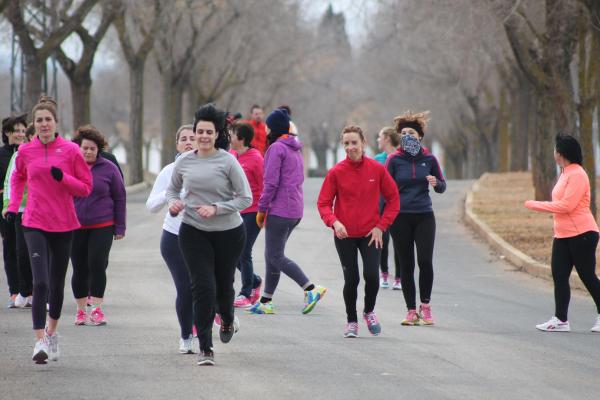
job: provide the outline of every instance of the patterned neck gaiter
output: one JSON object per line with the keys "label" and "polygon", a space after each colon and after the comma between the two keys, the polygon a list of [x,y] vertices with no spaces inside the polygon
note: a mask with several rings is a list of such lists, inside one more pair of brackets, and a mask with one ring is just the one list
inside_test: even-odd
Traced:
{"label": "patterned neck gaiter", "polygon": [[419,140],[418,139],[411,135],[406,134],[401,137],[401,145],[403,150],[414,157],[418,154],[421,148],[421,144]]}

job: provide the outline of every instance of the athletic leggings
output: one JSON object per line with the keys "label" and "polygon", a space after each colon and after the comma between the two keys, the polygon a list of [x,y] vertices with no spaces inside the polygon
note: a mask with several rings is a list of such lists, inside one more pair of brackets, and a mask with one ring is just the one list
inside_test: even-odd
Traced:
{"label": "athletic leggings", "polygon": [[173,279],[176,290],[176,299],[175,303],[177,316],[179,322],[181,333],[181,338],[188,339],[192,332],[193,318],[193,303],[190,274],[185,262],[179,246],[178,235],[163,230],[160,243],[160,248],[161,254],[168,267]]}
{"label": "athletic leggings", "polygon": [[17,260],[16,241],[15,224],[9,222],[2,218],[0,218],[0,231],[2,235],[3,255],[4,266],[8,284],[9,294],[12,295],[19,293],[19,276]]}
{"label": "athletic leggings", "polygon": [[555,316],[562,321],[567,321],[570,298],[570,291],[569,278],[574,265],[581,280],[592,297],[596,305],[598,314],[600,314],[600,281],[595,273],[596,259],[595,253],[599,238],[599,233],[590,231],[574,237],[566,238],[555,238],[552,247],[551,267],[554,284],[555,308]]}
{"label": "athletic leggings", "polygon": [[370,238],[353,238],[339,239],[335,236],[334,240],[336,249],[342,266],[344,277],[344,283],[343,294],[346,310],[348,322],[358,322],[356,302],[358,297],[357,290],[360,280],[360,275],[358,263],[358,252],[360,252],[363,264],[363,276],[365,281],[364,314],[373,311],[375,306],[377,293],[379,289],[378,272],[378,266],[381,254],[381,250],[376,248],[374,243],[370,246],[368,245]]}
{"label": "athletic leggings", "polygon": [[310,284],[309,279],[295,262],[285,256],[284,252],[286,243],[295,227],[299,224],[300,219],[294,219],[281,217],[273,215],[268,215],[265,227],[265,256],[266,264],[264,297],[268,298],[272,298],[276,289],[282,272],[288,276],[304,289]]}
{"label": "athletic leggings", "polygon": [[89,229],[81,229],[74,231],[71,254],[71,260],[73,267],[73,271],[71,283],[73,292],[75,299],[85,298],[89,296],[100,298],[104,297],[106,285],[106,271],[108,264],[110,250],[112,246],[114,233],[114,225],[105,227]]}
{"label": "athletic leggings", "polygon": [[258,287],[262,283],[262,279],[254,273],[252,255],[253,246],[260,232],[260,229],[256,223],[256,212],[241,214],[246,233],[246,242],[238,264],[238,268],[241,273],[242,286],[239,294],[249,298],[252,290]]}
{"label": "athletic leggings", "polygon": [[[381,256],[380,267],[382,273],[388,273],[389,271],[388,263],[390,240],[390,232],[388,228],[383,234],[383,245],[381,251]],[[392,247],[392,251],[394,260],[395,268],[395,278],[401,278],[401,271],[400,264],[397,252],[396,252],[394,247]]]}
{"label": "athletic leggings", "polygon": [[234,316],[233,302],[235,293],[233,285],[236,267],[245,243],[245,230],[242,224],[235,228],[223,231],[202,231],[182,222],[179,233],[179,245],[191,277],[195,321],[201,350],[206,351],[210,350],[213,345],[212,340],[212,326],[217,306],[219,310],[223,324],[232,324]]}
{"label": "athletic leggings", "polygon": [[33,287],[33,280],[30,261],[22,224],[22,213],[18,213],[15,220],[16,244],[17,263],[19,275],[19,291],[22,297],[27,297],[32,295]]}
{"label": "athletic leggings", "polygon": [[414,246],[416,244],[419,273],[419,290],[421,303],[427,305],[430,301],[434,275],[432,261],[436,226],[434,214],[430,213],[413,214],[407,213],[399,213],[391,227],[391,233],[395,249],[398,253],[401,269],[401,277],[404,297],[408,309],[416,309],[416,292],[414,276],[415,265]]}
{"label": "athletic leggings", "polygon": [[46,321],[46,301],[49,305],[49,317],[55,320],[60,319],[64,296],[64,285],[70,254],[73,232],[48,232],[37,229],[23,227],[24,233],[28,248],[33,277],[33,288],[32,311],[33,329],[44,329]]}

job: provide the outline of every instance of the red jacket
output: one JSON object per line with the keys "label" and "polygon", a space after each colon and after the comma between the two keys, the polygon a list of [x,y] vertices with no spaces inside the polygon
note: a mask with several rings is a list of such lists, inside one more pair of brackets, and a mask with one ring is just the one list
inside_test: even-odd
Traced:
{"label": "red jacket", "polygon": [[[400,205],[398,190],[395,182],[380,163],[363,155],[361,161],[356,162],[347,158],[334,166],[328,173],[320,191],[317,204],[320,215],[325,224],[330,228],[337,219],[345,226],[349,237],[356,238],[365,237],[375,226],[384,231],[391,225],[399,211]],[[379,204],[382,194],[385,200],[386,205],[383,215],[380,216]]]}
{"label": "red jacket", "polygon": [[237,159],[243,169],[251,188],[252,196],[252,205],[240,212],[242,214],[258,211],[258,204],[263,188],[263,181],[264,159],[260,152],[256,148],[251,148],[241,155],[239,155],[233,150],[229,150]]}
{"label": "red jacket", "polygon": [[251,143],[253,147],[260,151],[261,155],[265,155],[267,145],[266,138],[267,134],[266,133],[266,124],[263,122],[257,122],[254,120],[245,120],[241,122],[249,124],[253,127],[254,133],[254,137]]}

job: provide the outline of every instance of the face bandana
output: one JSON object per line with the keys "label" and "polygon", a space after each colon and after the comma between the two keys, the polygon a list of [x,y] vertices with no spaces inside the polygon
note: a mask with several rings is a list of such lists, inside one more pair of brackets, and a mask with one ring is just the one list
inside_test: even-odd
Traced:
{"label": "face bandana", "polygon": [[402,136],[401,141],[401,145],[403,150],[409,154],[413,156],[416,156],[419,152],[421,148],[421,145],[419,140],[413,136],[407,134]]}

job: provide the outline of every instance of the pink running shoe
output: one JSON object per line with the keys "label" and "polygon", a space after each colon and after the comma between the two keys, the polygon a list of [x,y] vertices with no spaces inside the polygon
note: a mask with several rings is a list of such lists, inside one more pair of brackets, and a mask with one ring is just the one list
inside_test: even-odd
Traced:
{"label": "pink running shoe", "polygon": [[416,311],[415,309],[410,309],[407,314],[405,318],[401,323],[402,325],[407,326],[411,326],[418,325],[419,323],[419,316]]}
{"label": "pink running shoe", "polygon": [[251,304],[251,305],[255,303],[259,300],[261,296],[261,293],[262,281],[257,288],[252,289],[251,294],[249,300]]}
{"label": "pink running shoe", "polygon": [[434,321],[432,317],[431,310],[431,308],[429,304],[421,304],[419,310],[419,316],[422,325],[434,325]]}
{"label": "pink running shoe", "polygon": [[215,313],[214,324],[219,327],[221,326],[221,318],[220,314],[217,313],[216,315]]}
{"label": "pink running shoe", "polygon": [[234,301],[233,305],[237,308],[246,308],[251,306],[252,304],[250,300],[250,299],[243,295],[238,295]]}
{"label": "pink running shoe", "polygon": [[95,326],[104,325],[107,323],[104,317],[101,307],[97,307],[92,310],[92,311],[86,324],[86,325]]}
{"label": "pink running shoe", "polygon": [[75,325],[85,325],[87,320],[87,316],[86,311],[82,309],[78,309],[77,312],[76,316]]}

